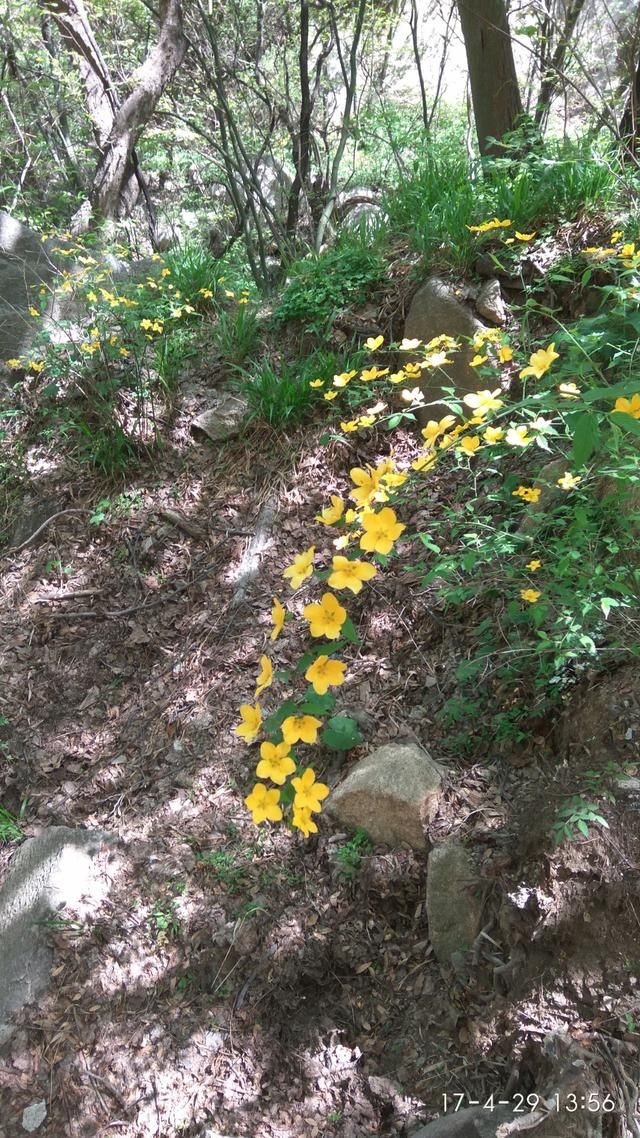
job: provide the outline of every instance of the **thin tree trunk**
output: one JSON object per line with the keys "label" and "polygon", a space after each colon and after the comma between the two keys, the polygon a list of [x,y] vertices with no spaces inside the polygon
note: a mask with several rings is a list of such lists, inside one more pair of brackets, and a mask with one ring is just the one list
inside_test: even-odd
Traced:
{"label": "thin tree trunk", "polygon": [[334,209],[338,190],[338,181],[340,168],[348,140],[351,122],[351,115],[356,95],[358,52],[366,10],[367,0],[359,0],[349,57],[349,69],[342,58],[335,14],[332,7],[333,29],[346,87],[345,100],[339,142],[331,166],[328,190],[328,197],[321,215],[316,234],[315,244],[316,252],[320,251],[328,224]]}
{"label": "thin tree trunk", "polygon": [[575,30],[576,25],[584,7],[585,0],[569,0],[566,10],[564,24],[557,44],[549,61],[544,63],[542,70],[542,76],[534,118],[535,123],[541,133],[544,132],[550,111],[552,101],[562,81],[562,72],[570,42]]}
{"label": "thin tree trunk", "polygon": [[504,0],[457,0],[466,50],[477,137],[481,155],[486,156],[502,153],[496,143],[506,134],[514,129],[523,111],[513,57],[510,34]]}

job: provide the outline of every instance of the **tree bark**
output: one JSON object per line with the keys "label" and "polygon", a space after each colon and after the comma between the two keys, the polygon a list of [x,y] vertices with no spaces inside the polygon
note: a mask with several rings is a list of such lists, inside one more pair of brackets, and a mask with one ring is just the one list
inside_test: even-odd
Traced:
{"label": "tree bark", "polygon": [[498,140],[515,128],[523,110],[513,57],[509,28],[504,0],[457,0],[467,58],[476,130],[480,152],[484,156],[497,154],[502,151],[490,139]]}
{"label": "tree bark", "polygon": [[562,71],[570,41],[574,33],[577,22],[584,7],[585,0],[569,0],[566,8],[564,24],[557,43],[550,60],[543,62],[542,75],[534,119],[536,126],[543,132],[547,122],[552,101],[562,81]]}
{"label": "tree bark", "polygon": [[66,46],[79,57],[79,65],[95,137],[101,154],[89,196],[92,209],[104,219],[111,220],[129,213],[138,192],[136,179],[144,193],[145,188],[135,153],[136,142],[150,118],[164,90],[182,63],[186,50],[186,41],[182,25],[181,0],[160,0],[158,39],[139,68],[129,79],[134,89],[120,105],[108,68],[100,51],[82,0],[40,0],[42,7],[53,15]]}
{"label": "tree bark", "polygon": [[640,56],[639,56],[626,105],[619,124],[619,133],[626,155],[630,158],[635,158],[640,150]]}

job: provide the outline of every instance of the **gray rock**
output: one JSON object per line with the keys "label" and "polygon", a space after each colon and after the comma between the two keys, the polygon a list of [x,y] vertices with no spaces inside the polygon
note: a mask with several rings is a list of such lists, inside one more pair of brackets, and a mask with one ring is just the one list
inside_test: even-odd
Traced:
{"label": "gray rock", "polygon": [[414,743],[404,744],[391,743],[378,748],[360,761],[327,800],[327,812],[346,828],[363,827],[375,841],[394,846],[405,843],[418,850],[425,850],[426,842],[423,826],[434,816],[437,809],[442,782],[442,768],[421,748]]}
{"label": "gray rock", "polygon": [[38,1129],[46,1117],[47,1113],[46,1103],[43,1099],[30,1105],[24,1109],[22,1116],[22,1125],[23,1129],[30,1133]]}
{"label": "gray rock", "polygon": [[503,299],[499,280],[494,277],[485,282],[481,287],[476,298],[476,309],[480,315],[494,324],[503,325],[507,319],[507,310]]}
{"label": "gray rock", "polygon": [[497,1107],[495,1111],[487,1111],[475,1106],[457,1111],[451,1111],[416,1131],[412,1134],[410,1138],[496,1138],[497,1129],[500,1124],[513,1119],[513,1112],[507,1107]]}
{"label": "gray rock", "polygon": [[30,305],[40,306],[37,290],[41,285],[50,286],[56,274],[56,269],[45,243],[34,233],[4,211],[0,211],[0,361],[20,356],[29,349],[37,324],[28,311]]}
{"label": "gray rock", "polygon": [[[422,379],[419,383],[427,405],[419,410],[418,417],[422,425],[429,420],[448,413],[450,409],[440,401],[443,387],[452,387],[459,397],[478,389],[479,381],[476,369],[470,367],[470,361],[475,353],[468,340],[485,327],[474,315],[468,307],[459,300],[452,285],[436,277],[430,277],[414,296],[405,321],[404,336],[408,339],[418,338],[425,343],[440,335],[445,334],[461,340],[461,348],[450,355],[452,362],[443,369],[424,369]],[[403,353],[403,362],[407,362],[407,355]]]}
{"label": "gray rock", "polygon": [[0,1044],[10,1038],[13,1030],[9,1020],[11,1013],[27,1003],[35,1001],[46,990],[53,959],[44,922],[49,915],[67,906],[83,915],[89,913],[102,891],[92,860],[109,837],[96,832],[59,827],[53,827],[24,843],[13,858],[8,876],[0,890]]}
{"label": "gray rock", "polygon": [[237,396],[225,393],[220,396],[211,407],[197,416],[191,423],[191,430],[195,437],[202,434],[206,435],[211,441],[223,441],[239,433],[248,410],[246,401]]}
{"label": "gray rock", "polygon": [[475,892],[477,888],[477,874],[467,851],[454,840],[437,845],[429,855],[427,871],[427,911],[429,935],[436,957],[441,965],[449,966],[459,960],[459,954],[467,952],[472,946],[480,928],[481,903]]}

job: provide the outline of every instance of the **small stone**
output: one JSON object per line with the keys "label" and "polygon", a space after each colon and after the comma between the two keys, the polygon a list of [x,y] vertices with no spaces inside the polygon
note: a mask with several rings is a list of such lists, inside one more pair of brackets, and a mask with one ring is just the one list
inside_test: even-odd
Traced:
{"label": "small stone", "polygon": [[429,855],[427,874],[427,909],[429,936],[437,959],[441,965],[450,966],[454,960],[459,967],[459,954],[470,950],[479,931],[481,903],[476,894],[477,884],[477,872],[465,848],[455,841],[449,841],[436,846]]}
{"label": "small stone", "polygon": [[24,1109],[22,1117],[22,1126],[27,1132],[31,1133],[38,1129],[47,1116],[47,1108],[44,1099],[30,1105]]}
{"label": "small stone", "polygon": [[494,277],[485,282],[480,289],[476,301],[476,309],[481,316],[497,325],[504,325],[507,320],[507,310],[502,297],[500,282]]}
{"label": "small stone", "polygon": [[426,849],[424,823],[432,819],[437,809],[442,781],[442,768],[420,747],[413,743],[406,744],[390,743],[374,750],[357,764],[338,788],[333,791],[327,803],[327,812],[343,826],[364,828],[374,841],[394,846],[405,843],[418,850]]}

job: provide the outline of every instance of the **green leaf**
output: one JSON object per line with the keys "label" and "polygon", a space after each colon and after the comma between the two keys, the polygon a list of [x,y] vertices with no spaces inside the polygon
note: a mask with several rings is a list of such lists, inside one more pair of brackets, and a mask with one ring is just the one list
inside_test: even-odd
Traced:
{"label": "green leaf", "polygon": [[587,411],[567,415],[567,424],[569,431],[573,437],[573,461],[578,468],[585,463],[597,448],[599,441],[599,424],[597,415]]}
{"label": "green leaf", "polygon": [[576,824],[578,829],[585,837],[589,837],[589,832],[587,824],[583,819],[579,819]]}
{"label": "green leaf", "polygon": [[617,412],[613,411],[610,416],[610,419],[619,426],[628,432],[640,435],[640,420],[634,418],[630,415],[623,412]]}
{"label": "green leaf", "polygon": [[432,539],[429,534],[421,533],[417,535],[424,546],[435,553],[440,554],[440,548]]}
{"label": "green leaf", "polygon": [[321,734],[322,742],[332,750],[346,751],[360,744],[363,740],[357,722],[349,716],[337,715],[330,719]]}
{"label": "green leaf", "polygon": [[284,719],[291,715],[297,714],[298,709],[293,700],[287,700],[280,708],[266,719],[263,723],[263,730],[266,735],[270,735],[279,729]]}
{"label": "green leaf", "polygon": [[302,713],[316,716],[320,715],[324,715],[335,706],[335,696],[328,692],[323,695],[316,693],[312,687],[309,687],[306,699],[299,709]]}
{"label": "green leaf", "polygon": [[350,643],[355,644],[359,644],[359,637],[351,619],[348,617],[342,626],[341,631],[341,638]]}
{"label": "green leaf", "polygon": [[589,403],[601,400],[614,400],[620,397],[629,397],[637,391],[638,386],[638,382],[637,378],[631,378],[606,387],[593,388],[582,393],[582,402]]}
{"label": "green leaf", "polygon": [[397,413],[392,415],[387,422],[387,429],[391,430],[399,425],[403,418],[403,413]]}

